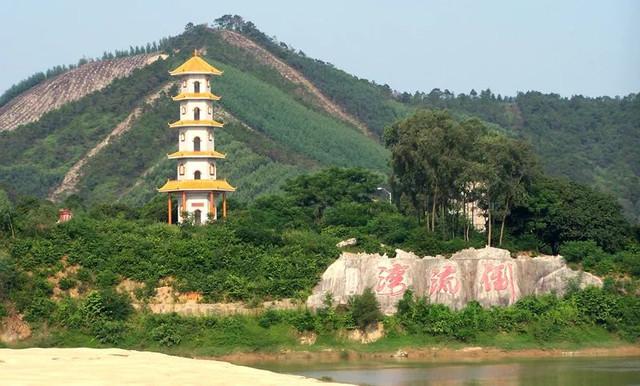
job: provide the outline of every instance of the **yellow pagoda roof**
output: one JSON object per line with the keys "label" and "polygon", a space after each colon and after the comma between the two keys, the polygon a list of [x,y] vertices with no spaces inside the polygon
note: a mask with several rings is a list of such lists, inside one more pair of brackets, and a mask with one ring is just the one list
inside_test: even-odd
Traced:
{"label": "yellow pagoda roof", "polygon": [[216,158],[223,159],[227,156],[225,154],[215,151],[179,151],[167,155],[169,159],[186,158]]}
{"label": "yellow pagoda roof", "polygon": [[169,72],[171,76],[190,74],[204,74],[221,75],[223,72],[212,66],[203,59],[196,53],[193,54],[195,55],[178,67],[172,71]]}
{"label": "yellow pagoda roof", "polygon": [[178,95],[171,98],[175,101],[176,101],[188,99],[199,99],[218,100],[222,98],[209,92],[205,92],[207,93],[181,93]]}
{"label": "yellow pagoda roof", "polygon": [[214,180],[212,179],[208,180],[168,180],[162,187],[157,190],[160,192],[195,191],[213,191],[234,192],[236,189],[225,180]]}
{"label": "yellow pagoda roof", "polygon": [[181,127],[198,126],[221,127],[223,127],[223,124],[214,120],[181,120],[169,124],[169,127],[174,128]]}

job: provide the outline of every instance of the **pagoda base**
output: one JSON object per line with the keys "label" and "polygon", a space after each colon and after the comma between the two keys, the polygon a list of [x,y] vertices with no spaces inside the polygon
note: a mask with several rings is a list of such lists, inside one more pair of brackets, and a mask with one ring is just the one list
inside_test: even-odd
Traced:
{"label": "pagoda base", "polygon": [[[220,215],[224,220],[227,216],[227,207],[226,192],[214,191],[176,191],[174,192],[168,192],[168,223],[172,224],[172,195],[175,194],[177,201],[177,223],[183,223],[188,222],[197,225],[203,225],[218,220]],[[221,195],[221,211],[218,210],[217,200]]]}

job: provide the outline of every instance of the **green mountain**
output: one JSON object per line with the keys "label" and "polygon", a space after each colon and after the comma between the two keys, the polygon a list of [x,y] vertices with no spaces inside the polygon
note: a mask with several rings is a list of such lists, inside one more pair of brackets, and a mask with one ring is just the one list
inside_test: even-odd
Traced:
{"label": "green mountain", "polygon": [[[12,194],[31,195],[61,200],[73,193],[90,203],[119,201],[136,206],[158,196],[155,189],[175,174],[175,165],[164,156],[175,150],[177,139],[166,123],[178,119],[178,105],[169,98],[177,92],[168,71],[186,60],[195,48],[201,50],[207,60],[225,72],[213,81],[214,92],[222,96],[217,113],[226,126],[217,132],[217,145],[228,157],[219,167],[219,173],[239,187],[233,198],[244,200],[277,190],[285,179],[325,166],[356,166],[387,174],[388,153],[379,142],[385,126],[419,108],[448,108],[457,116],[478,116],[500,130],[529,139],[549,171],[615,194],[631,218],[640,219],[640,99],[636,94],[621,98],[568,98],[531,92],[506,99],[487,91],[457,95],[436,89],[429,93],[399,94],[387,86],[360,79],[266,36],[252,24],[232,15],[215,20],[214,27],[188,25],[184,33],[145,47],[105,55],[102,60],[34,76],[14,86],[0,98],[0,187]],[[52,99],[58,101],[37,114],[33,113],[38,102]],[[59,92],[74,85],[83,93]],[[108,69],[125,68],[119,72]]]}

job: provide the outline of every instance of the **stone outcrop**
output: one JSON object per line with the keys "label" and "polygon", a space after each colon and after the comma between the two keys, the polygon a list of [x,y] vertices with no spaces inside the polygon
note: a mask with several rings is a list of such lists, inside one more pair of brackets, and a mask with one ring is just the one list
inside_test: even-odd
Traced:
{"label": "stone outcrop", "polygon": [[462,308],[470,301],[477,301],[485,307],[511,305],[525,295],[552,293],[563,294],[571,280],[578,281],[581,287],[602,285],[602,279],[588,273],[569,269],[561,256],[546,256],[532,257],[521,255],[513,259],[508,250],[487,247],[480,249],[469,248],[458,252],[448,259],[442,256],[427,256],[422,258],[412,253],[398,250],[395,259],[377,254],[343,253],[324,273],[321,280],[307,301],[309,308],[321,307],[325,293],[331,293],[336,304],[346,304],[350,296],[362,293],[366,287],[372,288],[385,314],[391,314],[396,311],[397,303],[410,287],[416,295],[428,298],[430,302],[444,304],[456,309]]}
{"label": "stone outcrop", "polygon": [[9,315],[3,318],[0,318],[0,343],[14,343],[30,337],[32,332],[30,327],[23,319],[22,315],[16,313],[14,307],[9,307]]}

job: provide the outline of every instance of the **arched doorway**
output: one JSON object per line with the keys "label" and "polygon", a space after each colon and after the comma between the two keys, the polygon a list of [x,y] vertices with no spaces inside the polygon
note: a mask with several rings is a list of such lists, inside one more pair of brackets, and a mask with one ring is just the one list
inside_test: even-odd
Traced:
{"label": "arched doorway", "polygon": [[194,221],[195,225],[201,225],[202,221],[202,214],[201,210],[195,210],[194,213]]}
{"label": "arched doorway", "polygon": [[200,109],[197,107],[195,107],[194,110],[194,120],[200,120]]}
{"label": "arched doorway", "polygon": [[199,81],[195,81],[194,84],[194,91],[195,93],[199,93],[200,91],[200,83]]}
{"label": "arched doorway", "polygon": [[200,180],[201,178],[201,172],[199,171],[195,171],[194,174],[194,179],[196,180]]}
{"label": "arched doorway", "polygon": [[194,146],[194,151],[200,151],[201,149],[201,141],[199,137],[195,137],[193,141]]}

